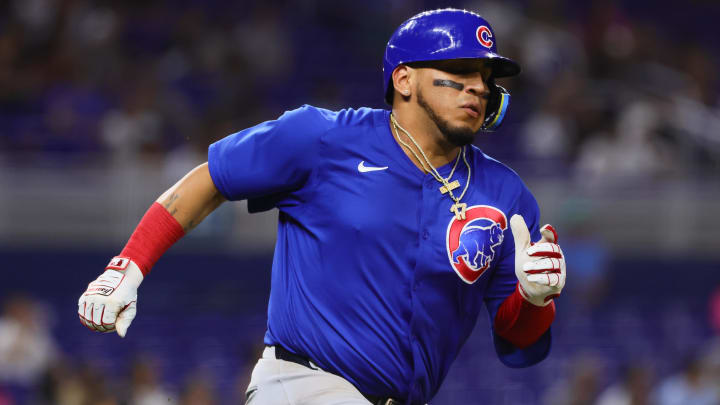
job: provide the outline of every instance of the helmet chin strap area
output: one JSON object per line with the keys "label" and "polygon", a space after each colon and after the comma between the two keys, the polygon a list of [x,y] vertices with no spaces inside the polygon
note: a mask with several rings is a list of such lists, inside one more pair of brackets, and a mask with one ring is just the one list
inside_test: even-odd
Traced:
{"label": "helmet chin strap area", "polygon": [[505,116],[510,100],[510,94],[506,89],[494,83],[494,80],[489,80],[488,85],[490,89],[490,96],[486,108],[486,112],[484,121],[480,131],[491,132],[497,130],[501,125]]}

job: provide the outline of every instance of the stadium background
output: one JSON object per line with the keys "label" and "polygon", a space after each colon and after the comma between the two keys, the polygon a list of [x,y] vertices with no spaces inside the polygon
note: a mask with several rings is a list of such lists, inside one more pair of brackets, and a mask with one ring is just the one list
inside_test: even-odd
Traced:
{"label": "stadium background", "polygon": [[276,212],[248,216],[244,203],[226,204],[161,259],[140,290],[138,315],[126,339],[88,332],[77,320],[75,303],[87,284],[120,249],[149,203],[191,168],[205,160],[208,143],[305,103],[328,108],[382,106],[381,60],[385,44],[397,24],[422,9],[451,6],[477,10],[493,22],[501,52],[520,61],[525,73],[503,83],[514,95],[507,122],[499,132],[478,137],[481,149],[515,168],[538,198],[545,222],[556,224],[567,257],[570,279],[558,304],[552,355],[538,366],[521,370],[506,369],[495,357],[483,316],[433,404],[609,404],[624,391],[660,403],[694,394],[686,403],[720,403],[720,114],[718,70],[720,6],[715,1],[591,1],[549,0],[448,2],[367,0],[360,2],[310,0],[301,2],[193,0],[165,1],[8,0],[0,2],[0,276],[0,404],[241,404],[249,373],[261,349]]}

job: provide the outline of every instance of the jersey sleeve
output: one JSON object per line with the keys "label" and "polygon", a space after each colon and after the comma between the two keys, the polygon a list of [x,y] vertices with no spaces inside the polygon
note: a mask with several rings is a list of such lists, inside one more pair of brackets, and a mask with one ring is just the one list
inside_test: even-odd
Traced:
{"label": "jersey sleeve", "polygon": [[[515,255],[514,238],[510,227],[508,226],[504,238],[501,258],[492,276],[485,297],[485,302],[490,320],[494,345],[498,356],[502,363],[512,368],[527,367],[542,361],[548,354],[551,346],[551,333],[550,328],[533,344],[523,349],[519,349],[497,334],[494,329],[494,320],[499,308],[506,298],[514,292],[518,281],[515,272]],[[508,216],[508,221],[515,213],[523,216],[529,228],[532,242],[540,239],[539,224],[539,208],[535,198],[523,184],[521,193],[513,209]]]}
{"label": "jersey sleeve", "polygon": [[327,117],[321,110],[306,105],[298,109],[286,112],[276,120],[267,121],[228,136],[210,145],[208,153],[208,164],[211,177],[217,189],[227,200],[257,199],[299,189],[304,185],[317,163],[318,155],[317,151],[320,135],[329,128]]}

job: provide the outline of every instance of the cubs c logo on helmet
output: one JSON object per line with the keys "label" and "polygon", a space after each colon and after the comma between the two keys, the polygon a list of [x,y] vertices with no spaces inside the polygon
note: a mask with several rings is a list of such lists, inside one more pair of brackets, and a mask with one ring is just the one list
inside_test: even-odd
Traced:
{"label": "cubs c logo on helmet", "polygon": [[507,220],[505,214],[495,207],[484,205],[478,205],[467,208],[465,220],[457,220],[454,216],[448,226],[446,243],[449,261],[457,275],[467,284],[473,284],[490,266],[504,238],[503,232],[507,229]]}
{"label": "cubs c logo on helmet", "polygon": [[481,45],[489,49],[493,47],[493,41],[492,39],[493,35],[488,26],[482,25],[477,28],[476,35],[477,39]]}

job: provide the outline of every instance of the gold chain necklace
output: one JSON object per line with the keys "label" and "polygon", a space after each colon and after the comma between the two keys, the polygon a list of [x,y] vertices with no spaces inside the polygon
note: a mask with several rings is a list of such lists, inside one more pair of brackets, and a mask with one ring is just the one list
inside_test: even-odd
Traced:
{"label": "gold chain necklace", "polygon": [[[447,193],[455,203],[450,207],[450,211],[455,214],[457,220],[465,220],[466,216],[465,214],[468,204],[460,202],[466,193],[470,182],[471,172],[471,168],[466,157],[466,146],[462,147],[462,158],[468,170],[468,174],[465,186],[460,196],[455,198],[452,190],[460,186],[457,180],[451,183],[449,182],[453,175],[460,158],[460,153],[458,156],[450,174],[447,178],[442,177],[438,171],[433,167],[423,150],[409,132],[399,125],[392,112],[390,116],[397,139],[400,143],[409,150],[421,165],[425,171],[430,173],[435,179],[443,185],[440,189],[442,194]],[[398,128],[411,140],[414,145],[420,152],[422,159],[418,155],[412,147],[401,139],[398,132]]]}
{"label": "gold chain necklace", "polygon": [[[447,184],[451,190],[459,187],[459,182],[456,180],[450,183],[450,179],[451,179],[461,158],[461,154],[458,154],[452,169],[450,173],[446,178],[442,178],[439,173],[431,165],[428,169],[426,162],[424,162],[411,146],[399,138],[399,133],[397,137],[399,142],[411,152],[416,159],[421,165],[424,170],[429,173],[439,182],[443,184],[440,188],[441,193],[444,194],[449,189],[444,185]],[[417,147],[417,143],[415,143],[414,139],[410,138],[415,144]],[[397,135],[397,126],[395,129]]]}

